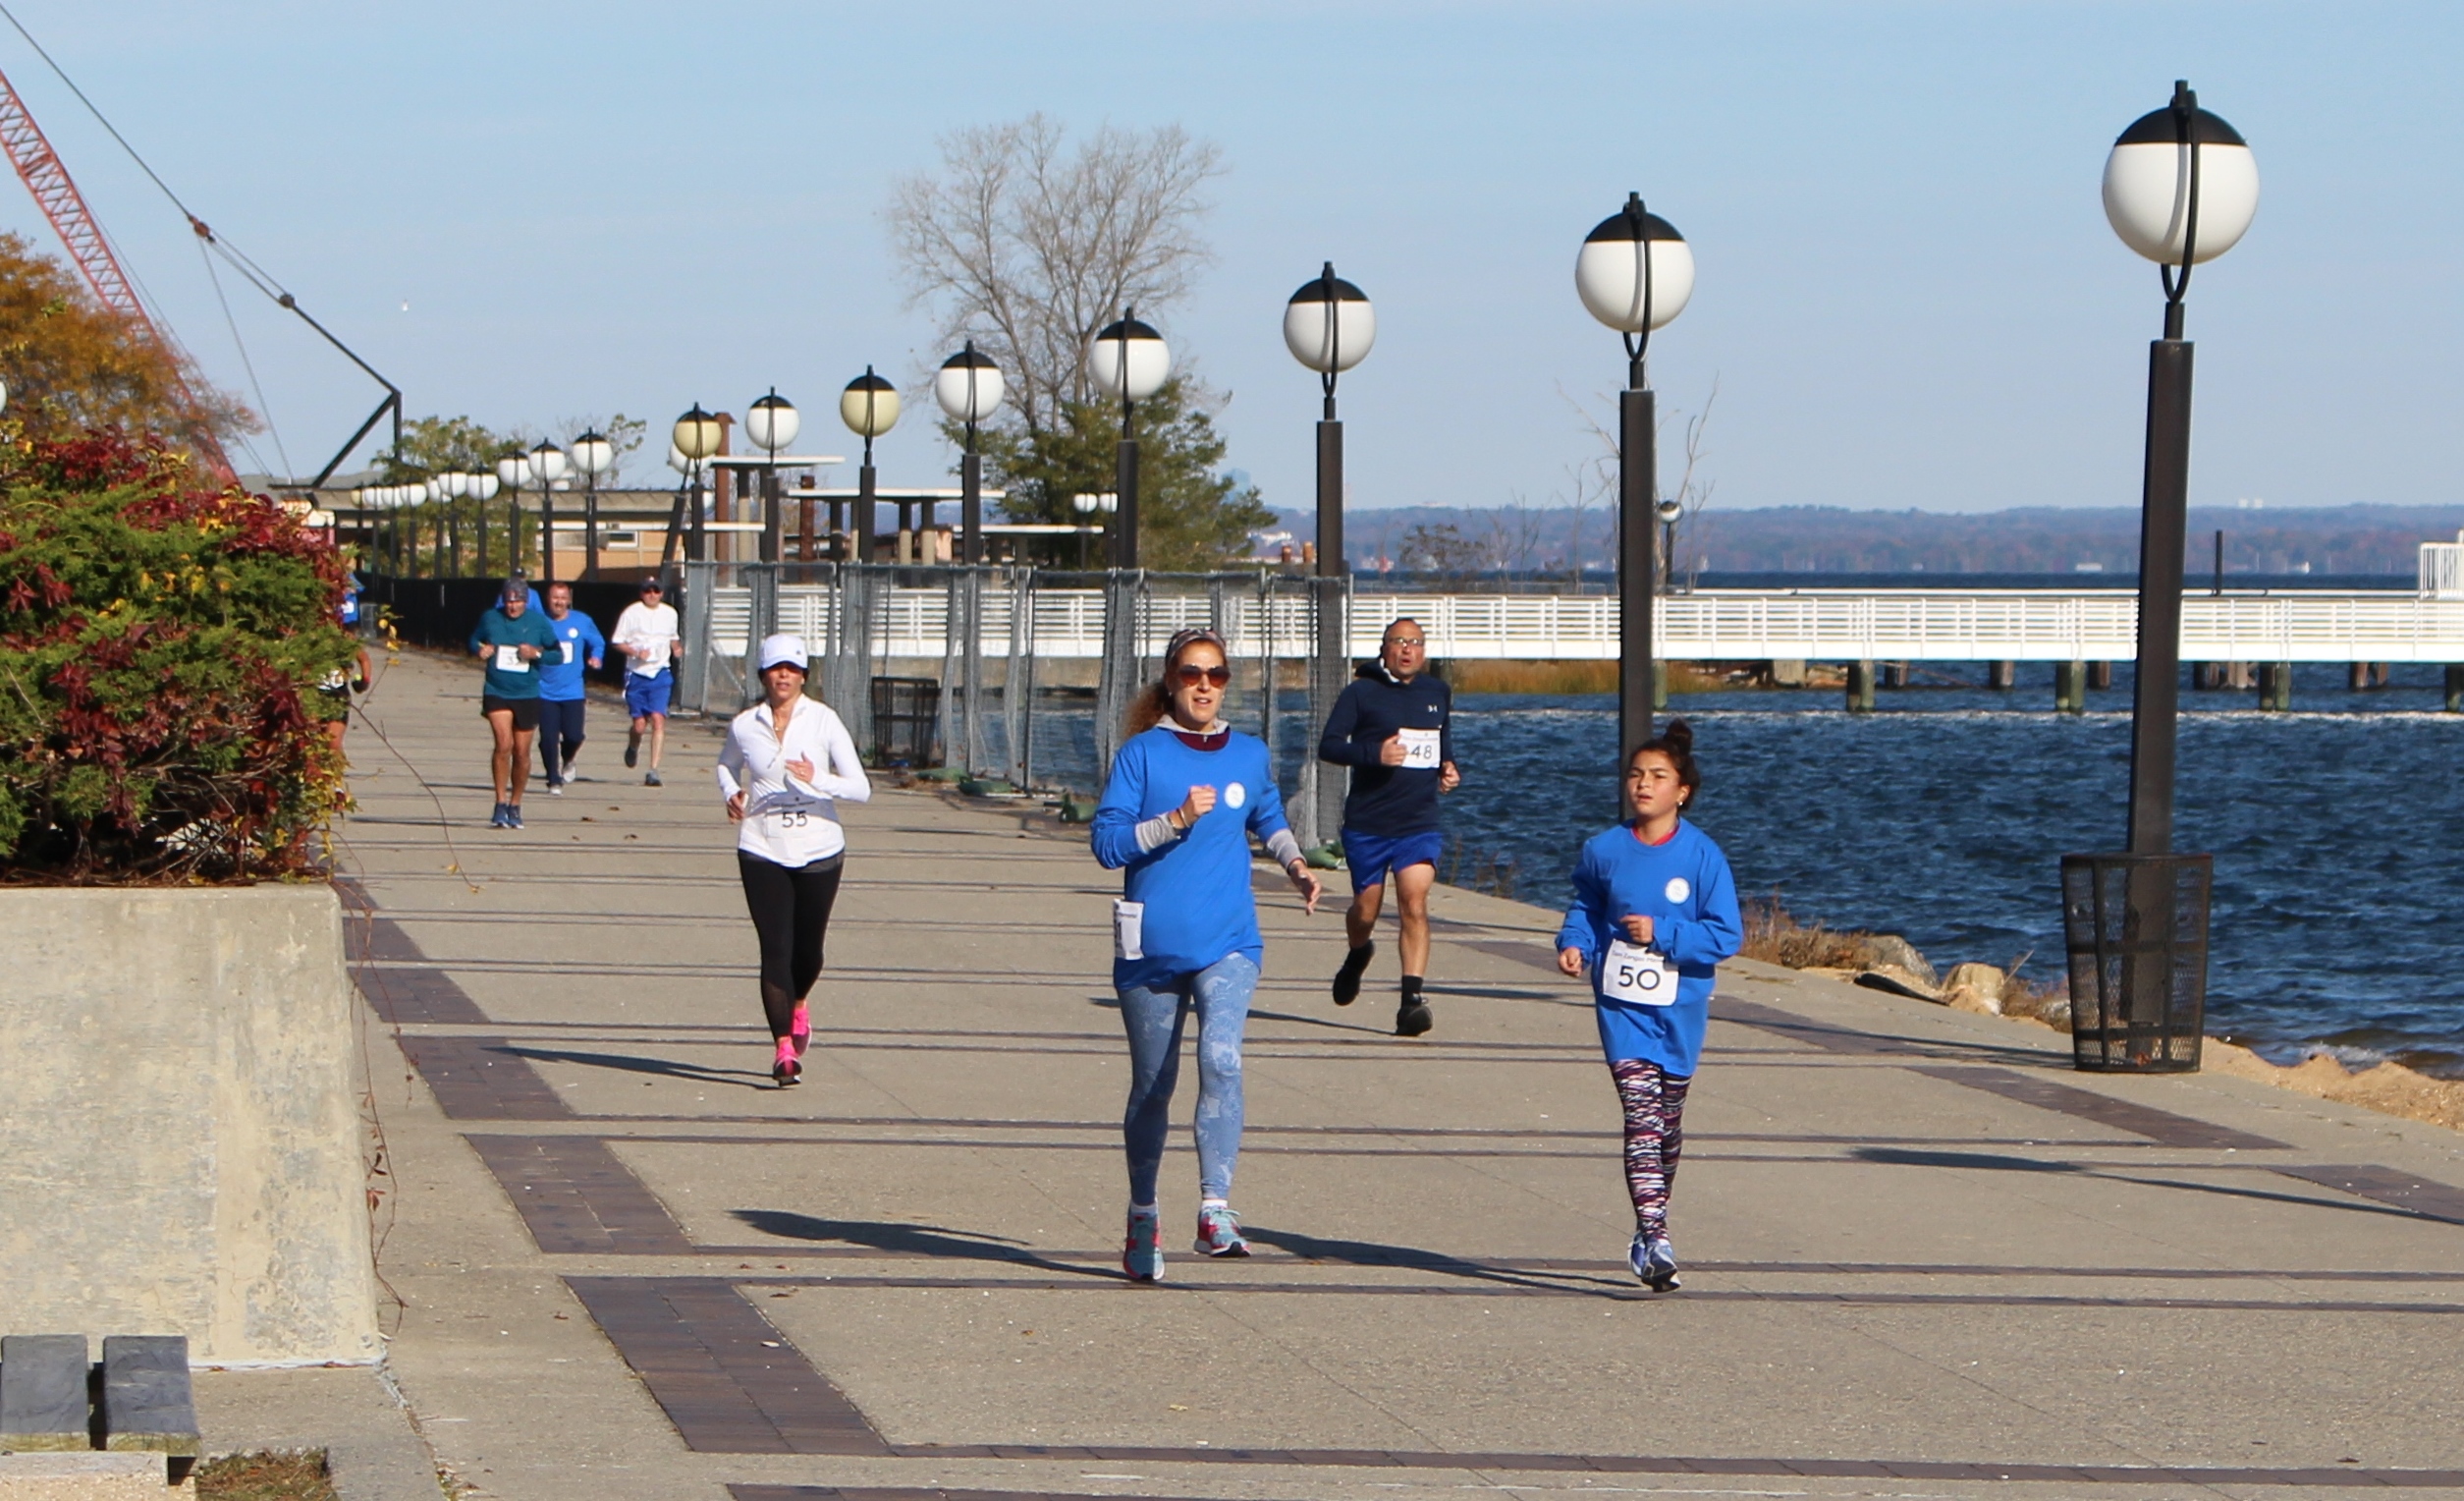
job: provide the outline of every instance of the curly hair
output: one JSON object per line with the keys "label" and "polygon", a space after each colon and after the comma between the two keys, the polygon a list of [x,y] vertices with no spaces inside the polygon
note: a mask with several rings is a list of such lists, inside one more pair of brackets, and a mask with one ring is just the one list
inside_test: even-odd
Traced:
{"label": "curly hair", "polygon": [[1160,678],[1133,698],[1124,717],[1125,736],[1142,734],[1164,720],[1171,711],[1173,686],[1181,655],[1192,645],[1204,643],[1214,646],[1229,665],[1229,651],[1222,637],[1210,628],[1194,627],[1176,633],[1168,645]]}

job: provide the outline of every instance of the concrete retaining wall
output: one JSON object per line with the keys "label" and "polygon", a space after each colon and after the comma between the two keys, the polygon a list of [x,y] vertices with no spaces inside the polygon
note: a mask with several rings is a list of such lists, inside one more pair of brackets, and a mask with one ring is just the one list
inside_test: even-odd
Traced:
{"label": "concrete retaining wall", "polygon": [[185,1333],[199,1363],[372,1362],[378,1354],[350,998],[338,899],[325,885],[218,890],[0,890],[0,1333]]}

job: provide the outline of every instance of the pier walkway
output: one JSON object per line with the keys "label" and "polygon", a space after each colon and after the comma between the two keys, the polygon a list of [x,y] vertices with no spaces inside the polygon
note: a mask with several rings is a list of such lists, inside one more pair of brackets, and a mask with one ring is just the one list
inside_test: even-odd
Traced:
{"label": "pier walkway", "polygon": [[1655,1299],[1628,1277],[1615,1103],[1584,1002],[1549,966],[1550,913],[1442,887],[1430,1038],[1396,1041],[1382,989],[1339,1012],[1324,991],[1342,945],[1339,916],[1261,889],[1269,954],[1247,1054],[1249,1133],[1235,1195],[1260,1254],[1217,1263],[1181,1252],[1195,1204],[1185,1074],[1164,1192],[1171,1282],[1138,1289],[1118,1276],[1125,1055],[1108,985],[1107,881],[1079,843],[1014,806],[888,789],[847,817],[851,845],[804,1087],[771,1089],[729,833],[705,779],[716,737],[688,726],[672,738],[664,790],[621,772],[622,718],[597,702],[577,786],[528,800],[524,832],[490,831],[475,671],[410,654],[386,670],[351,739],[357,808],[335,843],[351,882],[384,1190],[377,1213],[394,1376],[438,1462],[484,1497],[912,1501],[1068,1496],[1388,1501],[1481,1490],[1733,1496],[2249,1497],[2464,1493],[2464,1137],[2219,1077],[2120,1080],[2072,1075],[2058,1035],[1742,963],[1725,973],[1674,1206],[1686,1290]]}

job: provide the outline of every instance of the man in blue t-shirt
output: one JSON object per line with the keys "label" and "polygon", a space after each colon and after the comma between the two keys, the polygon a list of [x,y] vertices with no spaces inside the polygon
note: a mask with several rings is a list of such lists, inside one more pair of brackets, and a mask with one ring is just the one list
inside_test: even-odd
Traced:
{"label": "man in blue t-shirt", "polygon": [[521,828],[520,802],[527,782],[529,750],[540,719],[539,660],[558,648],[548,621],[528,607],[529,589],[518,579],[507,581],[499,605],[483,616],[468,639],[469,650],[485,664],[481,708],[493,734],[492,782],[497,801],[490,824],[495,828]]}
{"label": "man in blue t-shirt", "polygon": [[1419,622],[1404,616],[1388,625],[1378,660],[1360,667],[1332,709],[1318,751],[1323,761],[1352,768],[1341,835],[1356,897],[1344,915],[1350,951],[1332,984],[1337,1005],[1350,1005],[1374,952],[1373,934],[1390,870],[1396,888],[1402,974],[1396,1032],[1406,1037],[1430,1030],[1434,1020],[1423,994],[1429,953],[1428,895],[1444,846],[1438,799],[1459,783],[1451,737],[1451,693],[1446,683],[1426,673],[1426,640]]}
{"label": "man in blue t-shirt", "polygon": [[545,612],[558,648],[542,659],[538,669],[540,707],[539,745],[543,757],[547,790],[551,796],[561,796],[566,783],[573,779],[575,758],[584,739],[585,669],[599,669],[607,645],[592,618],[572,610],[572,585],[558,582],[547,586]]}

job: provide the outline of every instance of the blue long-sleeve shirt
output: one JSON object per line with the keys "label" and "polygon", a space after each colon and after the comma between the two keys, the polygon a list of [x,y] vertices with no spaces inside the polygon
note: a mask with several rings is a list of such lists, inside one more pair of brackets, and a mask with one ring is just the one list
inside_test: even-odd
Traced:
{"label": "blue long-sleeve shirt", "polygon": [[[1590,966],[1600,1035],[1608,1060],[1648,1059],[1673,1075],[1692,1076],[1701,1053],[1718,964],[1740,951],[1743,925],[1729,866],[1718,844],[1682,819],[1670,839],[1657,847],[1643,844],[1631,824],[1621,824],[1592,837],[1581,849],[1572,876],[1574,899],[1560,931],[1558,947],[1579,949]],[[1666,959],[1678,973],[1677,998],[1668,1006],[1645,1006],[1609,998],[1601,992],[1601,963],[1613,938],[1622,938],[1621,919],[1628,916],[1648,917],[1654,921],[1651,948]]]}
{"label": "blue long-sleeve shirt", "polygon": [[[1207,967],[1235,952],[1262,962],[1263,948],[1251,879],[1250,834],[1266,840],[1287,827],[1263,742],[1244,734],[1229,731],[1213,749],[1194,749],[1170,728],[1159,725],[1122,745],[1090,825],[1090,847],[1106,869],[1124,869],[1123,897],[1142,904],[1141,960],[1115,960],[1115,986],[1152,985]],[[1150,851],[1140,852],[1136,825],[1179,806],[1197,784],[1216,788],[1217,805],[1185,833]]]}
{"label": "blue long-sleeve shirt", "polygon": [[543,615],[557,642],[557,649],[543,655],[538,665],[538,695],[543,700],[561,702],[580,700],[585,696],[584,675],[591,658],[604,660],[607,644],[602,634],[590,617],[576,610],[570,610],[562,620]]}

